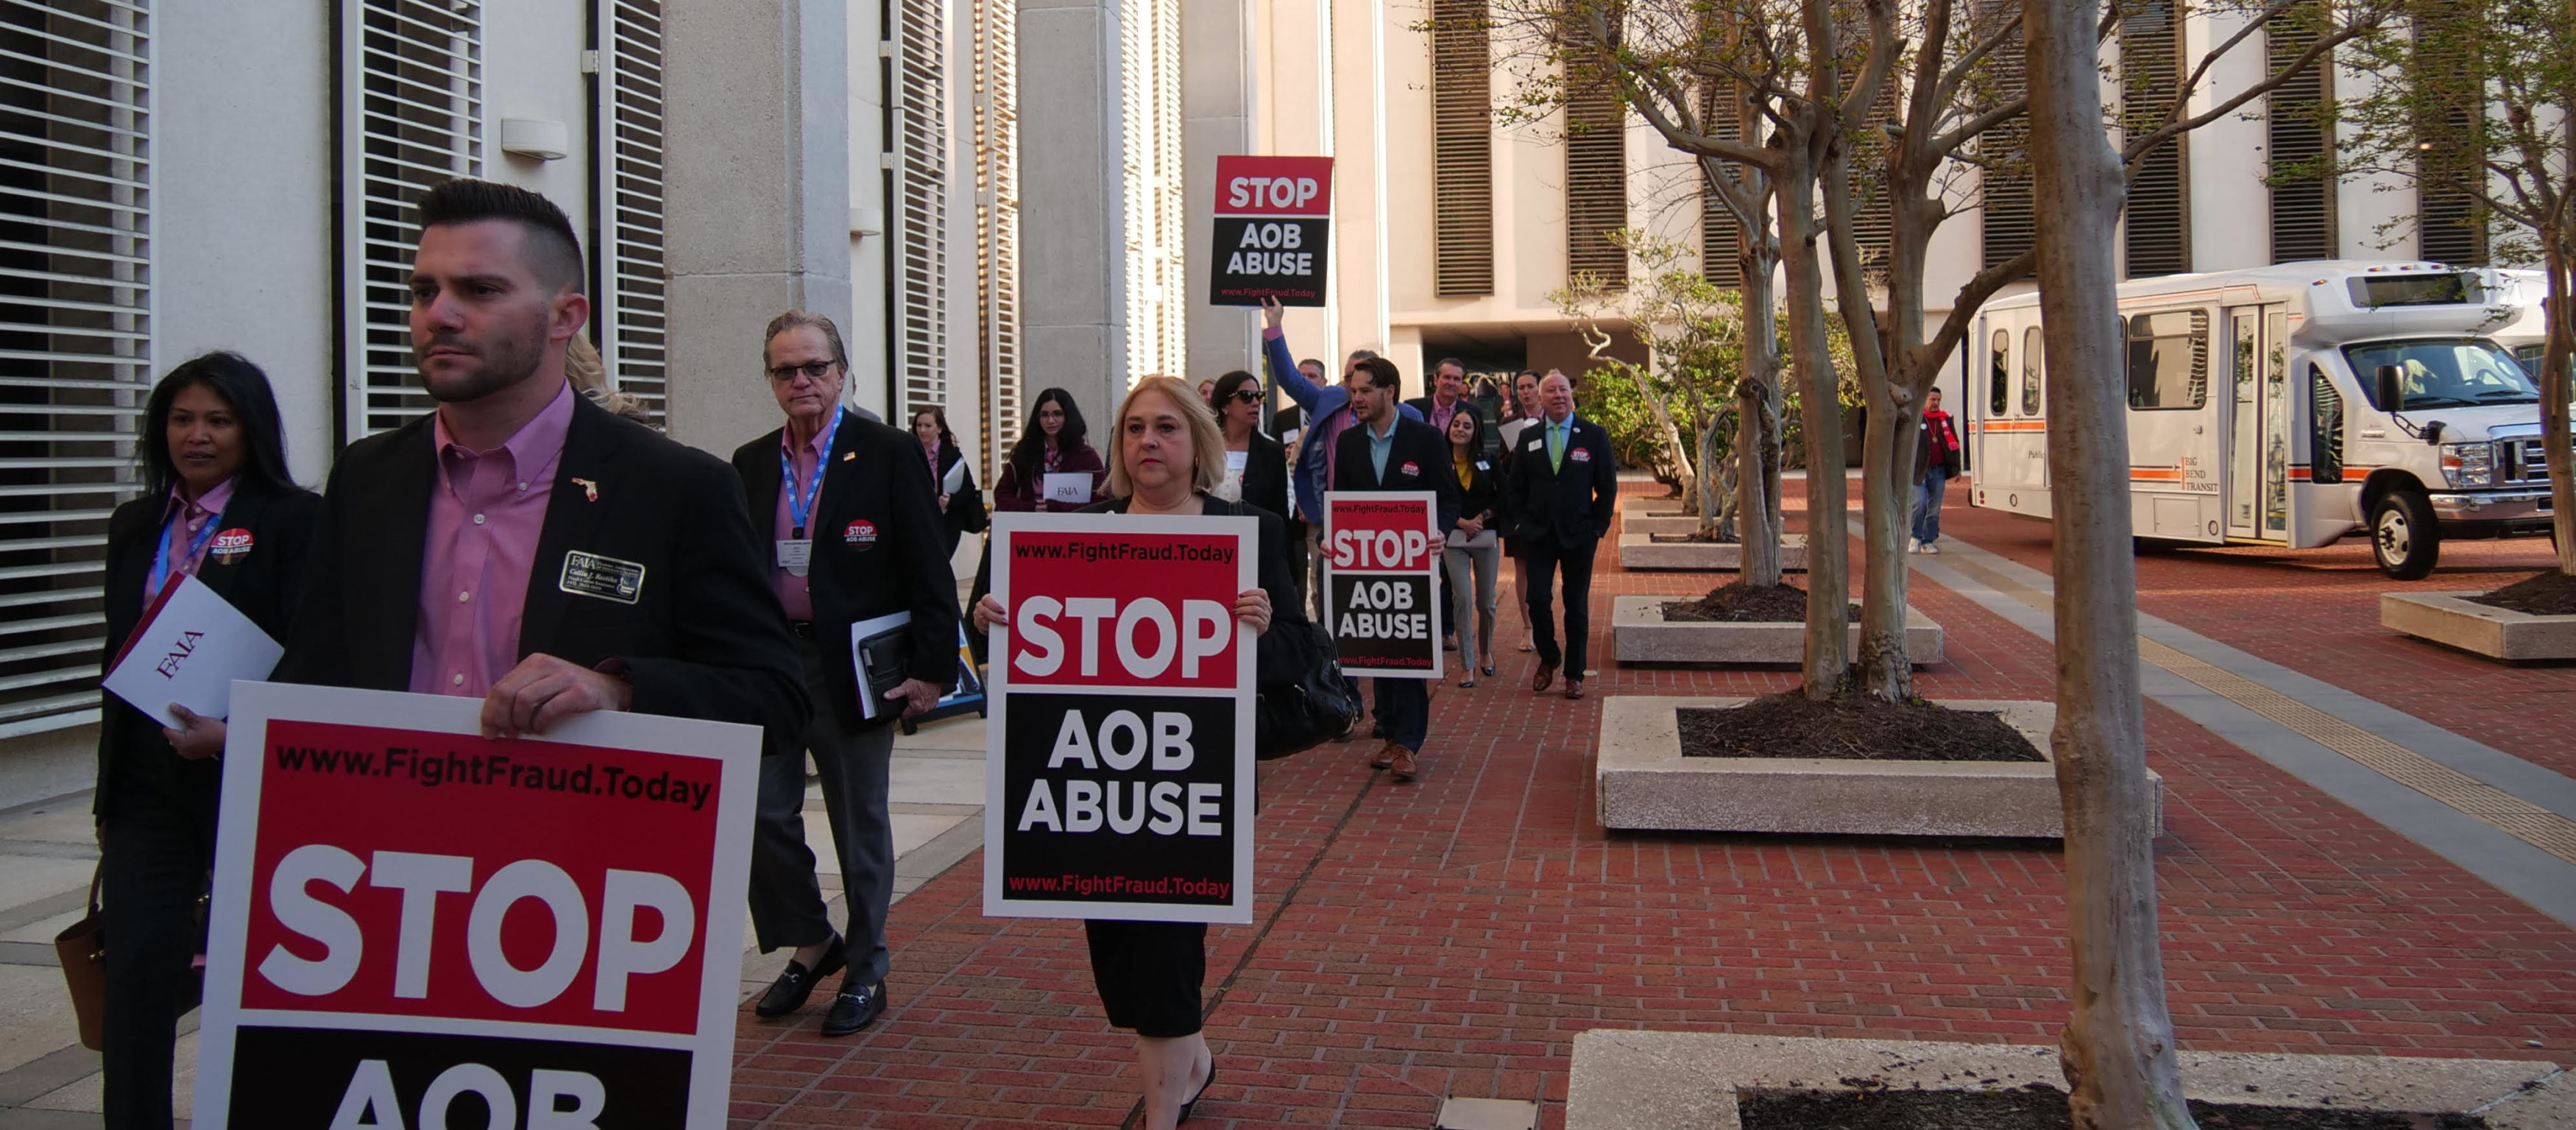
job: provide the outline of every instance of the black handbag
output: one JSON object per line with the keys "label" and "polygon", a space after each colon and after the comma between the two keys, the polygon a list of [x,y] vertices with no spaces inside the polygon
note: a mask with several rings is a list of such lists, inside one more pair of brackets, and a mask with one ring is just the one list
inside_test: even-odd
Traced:
{"label": "black handbag", "polygon": [[1260,636],[1256,654],[1255,753],[1258,760],[1269,761],[1287,757],[1339,737],[1357,721],[1361,705],[1344,677],[1330,634],[1312,621],[1275,622]]}

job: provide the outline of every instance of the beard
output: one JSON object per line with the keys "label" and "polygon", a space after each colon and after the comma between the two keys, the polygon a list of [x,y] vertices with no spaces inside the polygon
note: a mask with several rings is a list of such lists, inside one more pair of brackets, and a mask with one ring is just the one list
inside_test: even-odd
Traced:
{"label": "beard", "polygon": [[[545,348],[547,315],[541,309],[521,334],[501,333],[475,346],[451,335],[437,335],[414,349],[425,390],[439,403],[476,401],[526,380],[535,373]],[[466,350],[479,365],[435,373],[420,355],[424,349],[441,346]]]}

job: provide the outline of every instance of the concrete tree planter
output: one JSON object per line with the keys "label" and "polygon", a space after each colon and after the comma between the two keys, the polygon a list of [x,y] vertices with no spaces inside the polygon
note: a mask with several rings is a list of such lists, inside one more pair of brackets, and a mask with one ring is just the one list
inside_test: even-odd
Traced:
{"label": "concrete tree planter", "polygon": [[[2058,1047],[1633,1031],[1598,1029],[1578,1034],[1568,1084],[1566,1130],[1740,1130],[1739,1097],[1752,1091],[1825,1093],[1856,1090],[1862,1081],[1883,1094],[1941,1091],[2003,1093],[2037,1085],[2064,1092]],[[2540,1130],[2576,1126],[2576,1080],[2548,1061],[2186,1052],[2179,1053],[2181,1082],[2187,1099],[2215,1104],[2431,1114],[2478,1112],[2491,1130]]]}
{"label": "concrete tree planter", "polygon": [[[1770,758],[1683,757],[1677,711],[1686,708],[1738,706],[1747,699],[1613,695],[1603,705],[1596,772],[1598,818],[1608,828],[1825,834],[1969,836],[2062,838],[2063,828],[2059,796],[2051,762],[1961,762]],[[2054,704],[2034,701],[1942,700],[1939,705],[1956,709],[1994,711],[2046,757]],[[2148,779],[2157,799],[2156,827],[2161,831],[2161,778],[2151,770]]]}
{"label": "concrete tree planter", "polygon": [[2422,639],[2507,662],[2576,659],[2576,615],[2535,615],[2474,602],[2465,598],[2485,594],[2476,591],[2384,593],[2380,601],[2382,626]]}
{"label": "concrete tree planter", "polygon": [[1681,535],[1695,532],[1699,529],[1700,519],[1677,510],[1661,511],[1630,511],[1622,520],[1622,532],[1630,534],[1662,535]]}
{"label": "concrete tree planter", "polygon": [[[1615,597],[1612,622],[1614,658],[1623,663],[1799,664],[1803,661],[1805,625],[1800,622],[1710,622],[1668,621],[1664,606],[1683,597],[1626,595]],[[1910,606],[1906,614],[1906,640],[1909,657],[1916,667],[1938,662],[1944,657],[1942,628]],[[1861,628],[1855,622],[1849,629],[1850,648],[1857,655]]]}
{"label": "concrete tree planter", "polygon": [[[1619,564],[1629,570],[1673,570],[1702,572],[1741,571],[1742,545],[1686,542],[1655,542],[1652,535],[1641,533],[1621,533],[1618,540]],[[1806,563],[1806,537],[1802,534],[1785,534],[1782,539],[1781,553],[1783,570],[1804,571]]]}

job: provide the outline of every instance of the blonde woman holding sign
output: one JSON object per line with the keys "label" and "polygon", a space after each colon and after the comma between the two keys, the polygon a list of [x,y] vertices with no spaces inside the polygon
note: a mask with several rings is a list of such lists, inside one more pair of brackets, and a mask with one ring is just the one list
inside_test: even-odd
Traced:
{"label": "blonde woman holding sign", "polygon": [[[1108,469],[1111,498],[1083,512],[1142,515],[1254,517],[1258,519],[1257,587],[1237,594],[1235,618],[1257,635],[1269,629],[1275,612],[1286,621],[1303,622],[1287,565],[1284,525],[1278,517],[1258,507],[1217,498],[1213,492],[1226,475],[1225,440],[1207,403],[1177,378],[1152,375],[1132,388],[1115,415],[1115,456]],[[1215,1066],[1201,1029],[1206,925],[1202,924],[1089,919],[1085,924],[1096,985],[1112,1026],[1135,1030],[1147,1130],[1166,1130],[1187,1119],[1213,1079]],[[1010,624],[1006,607],[989,593],[976,602],[972,619],[978,632]]]}

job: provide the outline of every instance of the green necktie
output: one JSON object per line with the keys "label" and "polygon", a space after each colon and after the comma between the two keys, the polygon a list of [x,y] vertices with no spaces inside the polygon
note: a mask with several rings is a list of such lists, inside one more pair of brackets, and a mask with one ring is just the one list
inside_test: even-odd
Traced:
{"label": "green necktie", "polygon": [[1564,445],[1564,434],[1561,423],[1551,422],[1547,426],[1547,441],[1552,472],[1561,471]]}

